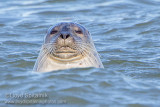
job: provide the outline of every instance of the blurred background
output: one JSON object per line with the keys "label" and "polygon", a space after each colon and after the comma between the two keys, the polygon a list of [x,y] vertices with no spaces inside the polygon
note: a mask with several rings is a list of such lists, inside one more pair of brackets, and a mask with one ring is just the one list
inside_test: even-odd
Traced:
{"label": "blurred background", "polygon": [[[60,106],[73,107],[77,106],[94,107],[139,107],[156,107],[160,106],[160,29],[160,0],[83,0],[9,0],[1,0],[0,3],[0,69],[1,73],[0,80],[0,106],[6,106],[4,101],[13,100],[23,100],[21,99],[7,98],[5,94],[14,93],[18,94],[31,93],[47,93],[50,100],[58,100],[62,99],[66,101],[65,105],[57,103],[53,104],[46,104],[46,106]],[[63,21],[70,21],[80,23],[88,29],[92,35],[97,50],[101,56],[101,59],[104,65],[105,69],[88,68],[78,69],[74,69],[38,74],[31,72],[43,41],[46,32],[49,27]],[[7,106],[26,106],[29,104],[18,105],[20,104],[7,104]],[[38,107],[42,104],[30,104],[30,106]]]}

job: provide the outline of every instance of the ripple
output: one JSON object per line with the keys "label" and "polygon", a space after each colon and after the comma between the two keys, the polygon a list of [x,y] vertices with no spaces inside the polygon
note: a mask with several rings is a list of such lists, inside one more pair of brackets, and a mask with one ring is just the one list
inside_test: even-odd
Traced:
{"label": "ripple", "polygon": [[109,87],[112,85],[104,81],[103,81],[99,83],[99,86],[104,88]]}
{"label": "ripple", "polygon": [[88,101],[83,98],[76,97],[72,96],[67,96],[63,98],[68,100],[66,101],[70,104],[88,104],[90,102]]}
{"label": "ripple", "polygon": [[158,6],[160,3],[159,1],[153,1],[155,0],[150,1],[142,0],[140,1],[138,0],[133,1],[139,3],[137,4],[141,3],[143,5],[156,6]]}
{"label": "ripple", "polygon": [[137,104],[128,104],[128,107],[149,107],[149,105]]}
{"label": "ripple", "polygon": [[76,92],[80,93],[81,91],[81,94],[89,92],[90,92],[94,89],[89,85],[85,86],[79,87],[74,87],[63,89],[59,90],[65,92]]}
{"label": "ripple", "polygon": [[[53,3],[63,3],[67,1],[63,0],[53,0],[55,1],[51,0],[46,0],[45,3],[50,3],[48,4]],[[69,0],[69,2],[72,2],[77,0]]]}

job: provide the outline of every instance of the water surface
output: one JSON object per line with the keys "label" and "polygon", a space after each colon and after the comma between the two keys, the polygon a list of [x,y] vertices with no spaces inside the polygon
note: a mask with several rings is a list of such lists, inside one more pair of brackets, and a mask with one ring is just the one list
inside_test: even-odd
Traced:
{"label": "water surface", "polygon": [[[89,107],[134,107],[160,107],[160,25],[160,0],[95,0],[97,1],[89,0],[30,0],[25,0],[21,1],[17,0],[12,1],[10,0],[0,0],[0,6],[0,66],[1,72],[0,81],[0,90],[1,94],[0,101],[1,101],[0,106],[27,106],[38,107],[44,104],[5,104],[5,101],[26,100],[56,100],[55,104],[46,104],[46,106],[60,106],[73,107],[77,106],[82,107],[82,106]],[[73,69],[51,72],[42,74],[32,73],[32,69],[39,52],[41,46],[47,29],[52,25],[56,24],[63,21],[71,21],[79,23],[86,27],[92,35],[97,50],[101,56],[105,69],[88,68],[78,69]],[[7,97],[8,94],[20,95],[26,93],[28,94],[45,93],[49,96],[46,98],[13,98],[13,96]]]}

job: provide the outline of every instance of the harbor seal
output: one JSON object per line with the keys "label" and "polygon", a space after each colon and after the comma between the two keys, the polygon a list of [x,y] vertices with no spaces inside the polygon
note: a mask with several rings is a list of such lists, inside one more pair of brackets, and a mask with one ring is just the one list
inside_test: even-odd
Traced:
{"label": "harbor seal", "polygon": [[34,68],[33,70],[37,72],[46,72],[58,70],[73,68],[79,68],[90,67],[103,68],[103,65],[100,59],[93,42],[91,36],[89,32],[86,28],[79,24],[71,22],[63,22],[49,28],[46,35],[44,40],[44,44],[43,44],[38,57],[34,66]]}

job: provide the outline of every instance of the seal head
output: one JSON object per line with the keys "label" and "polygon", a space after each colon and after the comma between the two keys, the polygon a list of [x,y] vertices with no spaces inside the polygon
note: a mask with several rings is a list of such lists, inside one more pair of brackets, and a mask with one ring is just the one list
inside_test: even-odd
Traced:
{"label": "seal head", "polygon": [[35,65],[34,70],[36,71],[43,72],[56,70],[72,68],[81,67],[103,67],[103,65],[100,60],[97,52],[95,48],[91,37],[89,32],[84,27],[79,24],[70,22],[62,22],[64,23],[60,23],[54,26],[49,28],[43,44],[42,47],[41,51]]}

